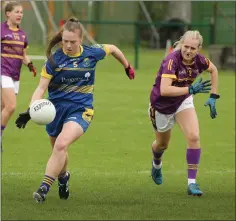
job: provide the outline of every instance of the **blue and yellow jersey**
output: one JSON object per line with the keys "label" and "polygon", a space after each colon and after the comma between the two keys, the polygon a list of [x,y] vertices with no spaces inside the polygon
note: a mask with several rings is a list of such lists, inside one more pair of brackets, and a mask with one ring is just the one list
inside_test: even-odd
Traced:
{"label": "blue and yellow jersey", "polygon": [[98,44],[91,46],[81,46],[81,53],[71,56],[66,55],[63,51],[63,49],[58,49],[53,55],[53,59],[56,64],[52,64],[49,60],[46,61],[41,73],[41,76],[51,80],[48,89],[49,99],[54,103],[68,101],[81,105],[81,107],[91,107],[93,102],[93,97],[95,77],[95,71],[97,62],[102,59],[109,54],[109,48],[105,45],[99,45]]}

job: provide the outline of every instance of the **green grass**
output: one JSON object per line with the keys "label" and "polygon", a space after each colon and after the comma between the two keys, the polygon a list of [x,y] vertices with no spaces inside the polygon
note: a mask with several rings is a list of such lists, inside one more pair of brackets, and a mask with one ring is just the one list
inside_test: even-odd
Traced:
{"label": "green grass", "polygon": [[[151,155],[150,145],[154,139],[152,127],[147,114],[149,99],[149,94],[162,58],[163,52],[142,50],[140,56],[140,68],[134,81],[128,80],[121,66],[111,57],[99,63],[97,68],[95,90],[95,116],[90,127],[84,136],[69,148],[71,179],[70,185],[71,195],[69,201],[61,201],[58,196],[56,182],[52,188],[44,205],[35,204],[32,198],[32,194],[38,187],[43,177],[46,163],[50,154],[50,145],[44,127],[36,125],[30,121],[25,130],[19,130],[14,124],[17,114],[27,108],[31,95],[38,83],[39,77],[35,78],[23,67],[22,78],[17,110],[4,133],[4,151],[2,155],[2,220],[9,220],[235,220],[235,214],[235,82],[235,72],[220,71],[220,79],[219,92],[222,98],[217,101],[218,116],[214,121],[210,118],[209,109],[203,106],[209,95],[197,95],[195,101],[200,124],[202,152],[198,181],[205,194],[201,198],[191,197],[186,194],[187,185],[185,156],[186,148],[185,140],[178,126],[174,127],[169,148],[164,155],[163,164],[164,183],[160,186],[155,185],[150,177]],[[34,61],[39,72],[44,61]],[[128,58],[133,61],[132,53],[127,53]],[[209,78],[208,74],[204,72],[204,79]]]}

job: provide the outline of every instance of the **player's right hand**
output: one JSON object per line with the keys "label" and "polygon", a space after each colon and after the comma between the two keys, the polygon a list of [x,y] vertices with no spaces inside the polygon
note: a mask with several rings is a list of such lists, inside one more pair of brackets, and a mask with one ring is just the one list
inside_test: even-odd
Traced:
{"label": "player's right hand", "polygon": [[133,80],[135,77],[135,72],[133,67],[129,64],[130,65],[126,68],[125,69],[126,75],[130,78],[128,79]]}
{"label": "player's right hand", "polygon": [[16,119],[15,123],[18,128],[25,128],[25,127],[27,123],[31,118],[29,112],[29,107],[28,110],[26,112],[20,113],[18,118]]}
{"label": "player's right hand", "polygon": [[211,81],[210,80],[202,81],[202,79],[201,77],[198,81],[190,86],[189,87],[189,94],[193,94],[194,95],[198,93],[209,93],[211,89],[211,83],[210,83]]}
{"label": "player's right hand", "polygon": [[29,62],[27,66],[28,66],[30,72],[33,72],[33,76],[36,77],[37,71],[36,72],[36,68],[33,64],[31,60],[30,64]]}

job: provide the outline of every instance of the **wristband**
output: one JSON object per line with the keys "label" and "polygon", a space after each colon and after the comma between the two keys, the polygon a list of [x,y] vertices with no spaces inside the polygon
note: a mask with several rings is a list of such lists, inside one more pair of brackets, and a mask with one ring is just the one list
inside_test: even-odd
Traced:
{"label": "wristband", "polygon": [[210,94],[210,98],[219,99],[220,97],[220,95],[212,93]]}

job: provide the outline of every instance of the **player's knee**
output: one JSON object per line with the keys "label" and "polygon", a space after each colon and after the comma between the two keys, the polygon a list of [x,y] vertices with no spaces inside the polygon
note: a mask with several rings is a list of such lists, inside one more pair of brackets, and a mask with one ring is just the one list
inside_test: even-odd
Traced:
{"label": "player's knee", "polygon": [[168,148],[168,144],[164,143],[160,145],[158,145],[158,149],[160,150],[164,150],[163,151],[167,149]]}
{"label": "player's knee", "polygon": [[60,152],[61,151],[65,151],[66,150],[68,146],[66,141],[61,140],[57,142],[56,142],[53,148],[53,151]]}
{"label": "player's knee", "polygon": [[152,144],[152,149],[156,149],[157,148],[157,144],[155,139]]}
{"label": "player's knee", "polygon": [[156,149],[160,150],[164,150],[168,148],[168,142],[164,141],[160,142],[158,141],[157,143],[156,139],[154,142],[153,140],[152,146],[153,150],[158,150]]}
{"label": "player's knee", "polygon": [[195,143],[200,141],[200,138],[199,133],[198,133],[193,132],[189,134],[188,137],[188,141],[192,143]]}

